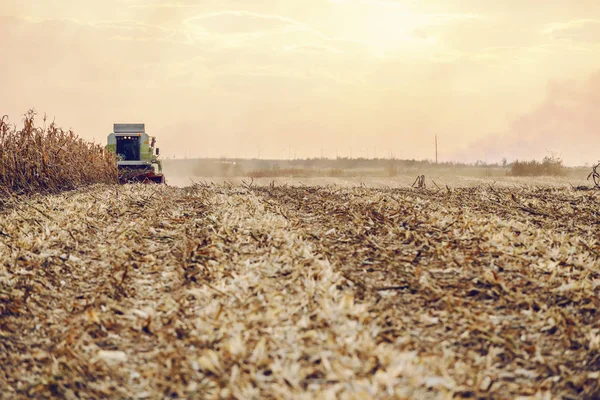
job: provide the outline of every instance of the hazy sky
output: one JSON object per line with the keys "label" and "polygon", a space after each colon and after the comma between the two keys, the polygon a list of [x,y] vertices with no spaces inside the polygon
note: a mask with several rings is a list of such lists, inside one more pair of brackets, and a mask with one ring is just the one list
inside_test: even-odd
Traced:
{"label": "hazy sky", "polygon": [[163,155],[192,156],[250,156],[287,158],[290,152],[300,157],[325,155],[386,156],[391,152],[399,158],[434,158],[434,135],[439,134],[440,160],[488,160],[541,157],[552,151],[562,155],[569,164],[583,164],[600,158],[600,0],[183,0],[175,1],[104,0],[52,1],[0,0],[0,111],[17,123],[26,110],[33,107],[84,137],[103,143],[114,122],[145,122],[149,132],[156,135]]}

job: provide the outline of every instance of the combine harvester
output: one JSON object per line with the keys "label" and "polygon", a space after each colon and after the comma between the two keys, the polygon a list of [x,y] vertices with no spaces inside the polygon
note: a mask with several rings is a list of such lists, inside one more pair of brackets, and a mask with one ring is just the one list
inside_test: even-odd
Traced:
{"label": "combine harvester", "polygon": [[156,139],[145,133],[145,124],[114,124],[114,132],[108,135],[107,146],[107,150],[111,151],[117,155],[118,168],[119,172],[119,180],[121,184],[136,182],[165,184],[165,178],[162,172],[162,166],[160,162],[157,158],[159,155],[159,149],[154,147]]}

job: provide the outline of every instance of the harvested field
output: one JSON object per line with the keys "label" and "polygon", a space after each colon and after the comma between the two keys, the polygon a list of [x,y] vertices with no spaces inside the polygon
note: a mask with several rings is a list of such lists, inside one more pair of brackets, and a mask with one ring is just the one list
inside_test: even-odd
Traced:
{"label": "harvested field", "polygon": [[[416,178],[421,173],[406,174],[391,178],[365,177],[332,177],[282,178],[258,178],[254,179],[247,177],[201,177],[184,175],[178,175],[176,171],[166,170],[169,185],[185,187],[195,183],[207,184],[230,184],[241,185],[252,182],[253,186],[268,186],[272,184],[279,186],[334,186],[347,188],[360,187],[379,189],[386,189],[399,188],[410,189]],[[427,188],[433,190],[451,188],[458,188],[488,186],[516,189],[557,188],[567,188],[587,186],[592,189],[593,181],[585,179],[590,170],[572,177],[483,177],[448,175],[441,175],[426,174],[425,182]]]}
{"label": "harvested field", "polygon": [[600,218],[599,192],[556,188],[514,188],[485,186],[433,191],[408,189],[319,186],[196,185],[186,188],[134,185],[120,187],[100,185],[61,194],[13,200],[6,205],[0,224],[0,378],[5,397],[126,398],[461,398],[468,397],[499,398],[598,398],[600,394],[600,245],[597,241]]}

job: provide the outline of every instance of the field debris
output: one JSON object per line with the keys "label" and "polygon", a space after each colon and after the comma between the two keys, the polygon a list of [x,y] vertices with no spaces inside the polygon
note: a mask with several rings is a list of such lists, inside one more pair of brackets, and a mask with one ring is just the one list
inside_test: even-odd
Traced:
{"label": "field debris", "polygon": [[496,188],[492,186],[446,190],[385,189],[260,185],[253,182],[243,185],[196,184],[185,188],[140,185],[112,186],[98,185],[54,195],[32,197],[4,211],[0,223],[0,382],[6,397],[125,398],[467,398],[598,398],[600,394],[600,292],[599,193],[550,188]]}
{"label": "field debris", "polygon": [[419,189],[424,189],[426,188],[425,175],[418,175],[415,180],[411,186],[411,187]]}
{"label": "field debris", "polygon": [[600,168],[600,163],[597,164],[592,167],[592,172],[587,176],[587,180],[591,180],[593,181],[596,188],[600,188],[600,174],[597,170],[599,166]]}

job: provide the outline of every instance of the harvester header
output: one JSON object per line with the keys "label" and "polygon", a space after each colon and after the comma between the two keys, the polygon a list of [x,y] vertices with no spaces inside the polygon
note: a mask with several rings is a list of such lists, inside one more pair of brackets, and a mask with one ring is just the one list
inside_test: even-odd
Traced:
{"label": "harvester header", "polygon": [[145,182],[164,183],[165,179],[162,170],[162,165],[158,159],[159,149],[155,147],[156,139],[145,132],[145,124],[141,123],[115,123],[113,127],[113,132],[108,135],[107,144],[107,149],[113,152],[117,155],[117,159],[120,183],[135,182]]}

